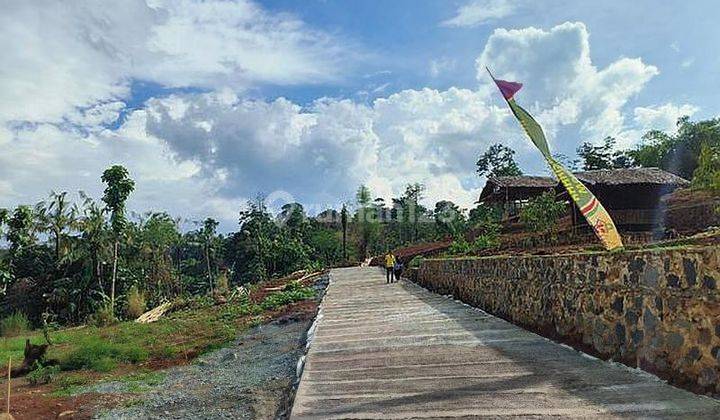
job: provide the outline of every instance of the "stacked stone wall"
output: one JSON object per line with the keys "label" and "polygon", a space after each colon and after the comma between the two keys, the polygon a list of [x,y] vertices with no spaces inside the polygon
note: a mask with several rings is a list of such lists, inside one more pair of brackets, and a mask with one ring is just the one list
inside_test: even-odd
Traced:
{"label": "stacked stone wall", "polygon": [[697,391],[718,395],[720,389],[720,247],[670,249],[609,254],[584,254],[553,256],[499,257],[424,260],[413,280],[424,287],[442,294],[446,294],[547,336],[567,342],[583,350],[604,358],[613,359],[658,374],[674,383]]}

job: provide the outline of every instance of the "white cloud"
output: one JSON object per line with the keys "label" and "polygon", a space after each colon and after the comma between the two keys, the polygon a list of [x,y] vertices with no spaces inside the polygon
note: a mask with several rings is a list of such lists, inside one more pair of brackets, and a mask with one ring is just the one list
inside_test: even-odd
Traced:
{"label": "white cloud", "polygon": [[[23,40],[24,52],[14,44],[4,46],[16,68],[0,68],[0,207],[37,201],[51,189],[86,190],[97,198],[101,193],[100,172],[110,164],[120,163],[128,167],[138,186],[129,203],[133,210],[165,209],[192,219],[212,215],[223,220],[226,230],[235,226],[238,207],[259,192],[285,191],[315,210],[351,199],[358,184],[367,183],[377,195],[387,199],[401,193],[407,183],[420,182],[427,186],[426,204],[447,198],[469,208],[476,199],[482,182],[474,173],[477,156],[492,143],[501,142],[516,149],[522,167],[533,173],[544,165],[482,71],[487,64],[501,77],[527,82],[517,99],[539,118],[553,141],[573,151],[579,141],[577,132],[600,140],[604,133],[625,133],[637,126],[661,126],[678,114],[694,110],[689,105],[636,108],[630,129],[624,116],[627,103],[659,71],[639,59],[620,58],[599,69],[591,63],[588,31],[582,23],[567,23],[548,29],[495,30],[477,61],[480,86],[476,89],[407,89],[364,103],[343,99],[319,98],[305,107],[286,99],[250,99],[244,87],[262,83],[304,83],[316,77],[336,77],[324,71],[343,56],[330,38],[285,15],[271,15],[249,2],[156,2],[149,6],[137,1],[111,13],[92,3],[72,3],[70,8],[52,4],[48,12],[36,12],[20,2],[0,19],[3,41],[11,33]],[[132,113],[124,107],[132,79],[150,80],[165,86],[189,86],[205,89],[204,93],[181,93],[150,99]],[[368,86],[379,94],[392,86],[378,82]],[[29,22],[31,26],[13,25],[7,14]],[[34,25],[32,12],[43,13],[44,25]],[[119,128],[107,128],[122,113],[127,114]],[[439,60],[435,68],[439,74],[450,69]],[[562,132],[572,126],[572,137]]]}
{"label": "white cloud", "polygon": [[451,71],[455,68],[457,63],[455,59],[444,57],[437,59],[431,59],[429,67],[429,73],[431,77],[436,78],[442,74]]}
{"label": "white cloud", "polygon": [[579,123],[581,135],[597,141],[609,135],[617,135],[624,129],[625,121],[622,108],[635,95],[659,72],[656,67],[646,64],[639,58],[621,58],[600,69],[593,65],[590,54],[589,33],[584,24],[567,22],[547,30],[530,27],[516,30],[497,29],[490,37],[484,50],[477,60],[477,76],[480,82],[487,85],[491,84],[485,70],[486,66],[492,69],[497,78],[527,82],[517,97],[519,102],[532,109],[551,137],[563,125]]}
{"label": "white cloud", "polygon": [[164,0],[125,0],[120,7],[109,8],[106,3],[89,1],[59,2],[31,2],[16,0],[5,5],[0,20],[0,47],[5,65],[0,68],[0,117],[5,121],[19,120],[58,122],[77,108],[93,107],[100,102],[110,102],[127,97],[131,80],[144,80],[172,87],[220,88],[229,86],[239,90],[256,83],[290,84],[323,82],[337,77],[350,57],[349,49],[327,34],[307,27],[302,21],[285,14],[273,15],[247,0],[232,1]]}
{"label": "white cloud", "polygon": [[677,120],[683,116],[692,116],[700,109],[696,106],[688,104],[677,105],[672,103],[668,103],[663,105],[644,107],[635,107],[633,111],[633,117],[632,122],[619,133],[614,136],[617,141],[617,146],[621,148],[630,148],[640,143],[643,135],[650,130],[658,130],[674,134],[677,130]]}
{"label": "white cloud", "polygon": [[481,25],[493,20],[505,17],[511,14],[515,10],[515,6],[508,0],[472,0],[460,7],[456,12],[455,16],[440,23],[442,26],[459,27],[469,27]]}
{"label": "white cloud", "polygon": [[[377,100],[369,107],[346,100],[321,99],[305,110],[282,97],[274,101],[239,100],[233,103],[217,101],[216,94],[198,94],[150,102],[148,129],[152,136],[164,139],[178,160],[197,162],[207,176],[220,172],[227,173],[223,194],[250,196],[259,191],[267,193],[282,189],[317,207],[336,203],[339,198],[350,199],[358,183],[367,182],[385,199],[400,192],[408,182],[420,182],[435,186],[428,191],[428,198],[437,199],[450,196],[461,203],[471,205],[477,191],[461,189],[461,180],[469,178],[477,184],[473,171],[474,161],[466,159],[498,135],[507,113],[487,104],[478,92],[454,88],[442,92],[428,89],[403,91]],[[181,118],[173,118],[170,114],[179,101],[186,110]],[[455,186],[443,194],[437,180],[444,180]],[[209,131],[197,126],[211,127]]]}

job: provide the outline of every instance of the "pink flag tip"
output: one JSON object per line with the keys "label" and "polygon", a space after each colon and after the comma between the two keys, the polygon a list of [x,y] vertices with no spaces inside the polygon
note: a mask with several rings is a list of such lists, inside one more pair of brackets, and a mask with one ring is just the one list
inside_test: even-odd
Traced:
{"label": "pink flag tip", "polygon": [[506,100],[512,99],[515,93],[521,89],[523,85],[522,83],[514,82],[507,81],[498,79],[493,79],[499,89]]}

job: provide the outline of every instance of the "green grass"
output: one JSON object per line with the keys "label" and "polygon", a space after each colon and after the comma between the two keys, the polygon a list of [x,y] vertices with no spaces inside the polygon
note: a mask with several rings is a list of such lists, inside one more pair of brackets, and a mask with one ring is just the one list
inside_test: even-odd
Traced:
{"label": "green grass", "polygon": [[142,347],[137,346],[133,343],[126,343],[124,344],[113,342],[98,336],[85,336],[77,344],[77,346],[64,357],[61,362],[61,366],[63,370],[71,370],[88,369],[100,372],[108,372],[114,370],[119,363],[130,363],[135,364],[147,360],[149,356],[148,350]]}
{"label": "green grass", "polygon": [[27,317],[22,312],[14,312],[14,313],[0,320],[0,333],[5,337],[11,337],[26,333],[32,328]]}
{"label": "green grass", "polygon": [[[189,357],[218,349],[235,339],[241,330],[262,321],[264,312],[273,310],[288,304],[313,297],[314,290],[298,284],[291,284],[283,290],[268,295],[258,304],[246,300],[218,306],[206,306],[178,311],[149,324],[139,324],[131,321],[117,323],[107,327],[90,326],[51,332],[50,336],[53,344],[48,351],[47,358],[58,360],[63,371],[86,370],[100,372],[112,372],[122,365],[135,365],[150,360],[169,360]],[[0,365],[5,366],[11,357],[15,366],[22,361],[26,337],[34,344],[46,343],[41,331],[33,331],[21,336],[0,338]],[[57,381],[59,389],[73,388],[76,384],[65,383],[65,374],[61,374]]]}

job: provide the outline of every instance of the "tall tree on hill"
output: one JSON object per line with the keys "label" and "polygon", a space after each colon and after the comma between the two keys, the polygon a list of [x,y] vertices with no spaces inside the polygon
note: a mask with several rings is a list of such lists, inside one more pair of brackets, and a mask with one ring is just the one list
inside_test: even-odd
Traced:
{"label": "tall tree on hill", "polygon": [[134,189],[135,183],[129,176],[127,169],[120,165],[114,165],[103,172],[101,179],[107,186],[104,191],[104,195],[102,199],[110,213],[110,222],[114,237],[113,256],[113,262],[111,286],[110,305],[111,311],[114,316],[115,304],[115,293],[117,277],[118,253],[118,249],[121,237],[127,225],[127,220],[125,216],[125,203],[130,194]]}
{"label": "tall tree on hill", "polygon": [[35,240],[33,228],[33,214],[32,209],[28,206],[21,205],[17,207],[7,221],[8,230],[7,228],[6,238],[10,244],[9,250],[11,258],[18,252],[24,248],[32,244]]}
{"label": "tall tree on hill", "polygon": [[481,176],[485,176],[488,178],[503,176],[513,176],[522,175],[522,172],[514,159],[515,151],[502,144],[498,143],[490,146],[486,152],[482,154],[476,164],[477,168],[476,172]]}
{"label": "tall tree on hill", "polygon": [[204,254],[206,263],[208,283],[210,287],[211,292],[214,291],[215,280],[211,263],[211,254],[214,254],[213,243],[217,234],[217,229],[219,222],[212,218],[206,218],[203,222],[203,226],[201,231],[201,235],[203,242]]}
{"label": "tall tree on hill", "polygon": [[424,185],[420,183],[415,183],[413,184],[407,184],[405,191],[402,197],[402,201],[405,206],[404,211],[407,211],[407,217],[413,228],[412,241],[417,242],[419,235],[419,222],[427,210],[418,203],[423,198],[422,194],[425,189]]}
{"label": "tall tree on hill", "polygon": [[347,254],[347,238],[348,218],[348,214],[347,209],[345,204],[343,204],[341,212],[342,236],[342,244],[343,260],[346,261],[348,257]]}
{"label": "tall tree on hill", "polygon": [[154,286],[156,294],[158,298],[165,296],[164,292],[169,292],[168,285],[172,285],[172,278],[173,266],[171,252],[171,248],[177,244],[181,236],[178,228],[177,221],[168,214],[164,212],[148,213],[148,218],[141,226],[140,237],[145,251],[150,257],[145,259],[150,265],[148,269],[150,283]]}
{"label": "tall tree on hill", "polygon": [[9,211],[5,208],[0,208],[0,238],[4,234],[3,227],[4,224],[6,224],[9,217]]}
{"label": "tall tree on hill", "polygon": [[49,230],[54,239],[55,259],[59,262],[62,256],[63,247],[62,242],[67,228],[72,228],[76,221],[76,217],[75,208],[66,200],[67,192],[57,193],[53,191],[50,195],[50,199],[49,203],[44,202],[38,203],[37,210],[37,218],[43,223],[46,230]]}
{"label": "tall tree on hill", "polygon": [[104,294],[105,288],[103,282],[103,274],[104,256],[107,251],[106,246],[109,234],[104,214],[105,210],[94,200],[81,191],[80,196],[83,202],[79,210],[75,211],[80,215],[78,223],[83,245],[89,255],[92,266],[93,277],[98,283],[100,289]]}
{"label": "tall tree on hill", "polygon": [[364,185],[360,185],[356,193],[356,203],[358,207],[356,214],[357,225],[359,230],[358,241],[358,248],[363,259],[368,257],[369,246],[373,236],[373,223],[376,221],[373,207],[371,206],[372,202],[371,193],[368,187]]}
{"label": "tall tree on hill", "polygon": [[434,213],[433,213],[436,225],[440,233],[454,237],[460,234],[464,231],[466,224],[466,218],[459,206],[451,201],[443,200],[436,203]]}

